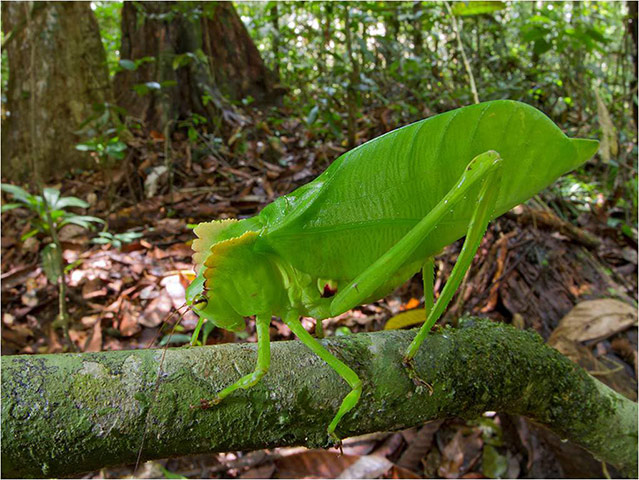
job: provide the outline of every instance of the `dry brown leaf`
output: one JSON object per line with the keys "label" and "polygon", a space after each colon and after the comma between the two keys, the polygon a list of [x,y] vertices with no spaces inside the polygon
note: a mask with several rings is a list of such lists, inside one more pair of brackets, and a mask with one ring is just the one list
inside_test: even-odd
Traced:
{"label": "dry brown leaf", "polygon": [[431,448],[435,434],[443,422],[443,420],[438,420],[427,423],[419,430],[412,441],[408,442],[408,446],[402,454],[397,462],[397,466],[410,470],[417,471],[421,461],[426,455]]}
{"label": "dry brown leaf", "polygon": [[102,334],[101,319],[97,319],[94,325],[92,330],[91,335],[88,339],[85,345],[84,352],[97,352],[101,351],[102,347]]}
{"label": "dry brown leaf", "polygon": [[336,478],[345,479],[358,479],[375,478],[384,474],[393,467],[393,463],[384,457],[376,455],[365,455],[357,459],[356,462],[341,472],[341,474]]}
{"label": "dry brown leaf", "polygon": [[362,457],[344,455],[340,455],[339,452],[318,450],[310,450],[281,458],[276,461],[277,471],[275,475],[276,478],[335,478]]}
{"label": "dry brown leaf", "polygon": [[247,470],[240,475],[239,478],[248,479],[254,478],[259,479],[267,479],[272,478],[276,468],[275,463],[270,462],[257,466],[253,467]]}
{"label": "dry brown leaf", "polygon": [[548,342],[552,347],[558,342],[558,338],[562,337],[577,342],[583,342],[600,341],[637,324],[637,308],[615,299],[601,299],[581,302],[570,311],[560,322],[549,338]]}
{"label": "dry brown leaf", "polygon": [[186,300],[186,291],[182,283],[178,274],[174,275],[170,275],[163,278],[160,283],[164,287],[165,291],[161,295],[166,295],[172,300],[174,308],[178,308],[184,304]]}
{"label": "dry brown leaf", "polygon": [[164,292],[164,294],[157,297],[150,301],[139,319],[139,323],[143,326],[153,328],[161,324],[173,307],[173,303],[170,297]]}
{"label": "dry brown leaf", "polygon": [[393,465],[389,473],[388,478],[395,479],[418,479],[422,477],[407,469],[400,467],[396,465]]}
{"label": "dry brown leaf", "polygon": [[372,455],[383,457],[390,457],[402,446],[404,441],[401,433],[395,433],[393,434],[389,434],[382,444],[375,449],[372,453]]}
{"label": "dry brown leaf", "polygon": [[483,442],[481,436],[481,431],[475,429],[469,433],[466,429],[460,428],[450,442],[442,449],[442,461],[437,473],[445,478],[459,478],[471,469],[482,453]]}
{"label": "dry brown leaf", "polygon": [[637,395],[636,393],[637,385],[633,378],[627,374],[619,364],[607,356],[603,356],[599,358],[592,354],[592,349],[563,336],[557,336],[553,341],[552,346],[567,357],[604,383],[616,391],[624,395],[631,400],[636,401]]}

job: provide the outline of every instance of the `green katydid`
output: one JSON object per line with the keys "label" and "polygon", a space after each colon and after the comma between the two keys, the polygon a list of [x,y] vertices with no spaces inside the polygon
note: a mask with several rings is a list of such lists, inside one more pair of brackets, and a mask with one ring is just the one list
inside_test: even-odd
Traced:
{"label": "green katydid", "polygon": [[[320,327],[323,319],[334,317],[358,305],[384,297],[422,268],[427,318],[404,356],[412,378],[417,381],[410,365],[423,340],[449,303],[474,257],[488,222],[552,184],[558,177],[592,158],[598,147],[598,141],[568,138],[546,115],[528,105],[512,101],[499,100],[453,110],[389,132],[342,155],[315,180],[274,201],[253,218],[202,223],[195,228],[194,255],[197,276],[187,290],[187,302],[201,318],[195,336],[204,319],[221,328],[237,331],[245,327],[244,317],[256,316],[258,353],[256,370],[219,392],[213,400],[201,400],[201,408],[208,408],[238,389],[254,386],[267,372],[270,364],[269,327],[272,316],[280,316],[302,342],[331,366],[352,387],[326,430],[332,440],[339,442],[335,430],[342,417],[358,403],[363,385],[355,372],[334,356],[304,329],[299,316],[315,317]],[[437,302],[433,299],[433,256],[465,234],[465,240],[459,258]]]}

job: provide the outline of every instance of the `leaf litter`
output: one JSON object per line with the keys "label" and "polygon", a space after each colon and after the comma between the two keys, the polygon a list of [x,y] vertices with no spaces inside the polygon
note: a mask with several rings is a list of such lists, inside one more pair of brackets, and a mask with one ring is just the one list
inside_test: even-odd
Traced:
{"label": "leaf litter", "polygon": [[[182,305],[191,270],[191,226],[205,220],[250,217],[274,199],[313,179],[346,149],[340,144],[313,137],[301,121],[285,119],[280,127],[288,133],[278,138],[257,111],[251,125],[244,123],[219,150],[193,147],[180,131],[173,133],[171,158],[188,160],[174,165],[172,189],[165,170],[163,137],[147,142],[144,132],[136,132],[129,144],[128,158],[116,169],[81,173],[65,179],[59,187],[64,194],[86,199],[91,205],[87,213],[107,220],[109,233],[133,231],[142,235],[119,246],[90,243],[97,234],[68,228],[62,235],[64,259],[73,267],[67,273],[69,315],[73,319],[69,334],[77,352],[144,348],[169,332],[160,325],[171,309]],[[491,223],[464,284],[442,322],[454,322],[462,313],[479,314],[523,328],[533,328],[563,353],[624,394],[636,392],[637,366],[636,308],[637,270],[636,243],[609,227],[596,211],[576,228],[547,213],[534,217],[526,206]],[[591,458],[585,450],[561,454],[566,445],[521,418],[491,413],[492,429],[504,429],[503,442],[495,442],[481,424],[453,419],[434,422],[399,433],[382,433],[344,440],[344,452],[289,448],[204,455],[149,462],[145,476],[253,478],[419,478],[423,477],[466,478],[535,476],[544,473],[587,473],[577,465],[591,465]],[[2,214],[2,354],[58,353],[71,348],[50,325],[57,313],[57,291],[48,281],[37,259],[46,239],[34,237],[22,242],[18,237],[28,231],[27,214],[19,209]],[[343,328],[353,332],[382,330],[394,315],[423,308],[422,282],[419,274],[387,298],[370,305],[364,305],[324,323],[328,336]],[[461,241],[448,246],[436,262],[435,296],[440,292],[461,248]],[[207,344],[254,340],[253,326],[243,339],[229,332],[214,330]],[[374,122],[359,134],[362,141],[395,127],[383,113],[379,125]],[[113,478],[131,475],[131,466],[93,472],[88,478]],[[290,331],[277,320],[271,330],[274,340],[292,339]],[[198,321],[193,313],[186,312],[181,331],[190,335]]]}

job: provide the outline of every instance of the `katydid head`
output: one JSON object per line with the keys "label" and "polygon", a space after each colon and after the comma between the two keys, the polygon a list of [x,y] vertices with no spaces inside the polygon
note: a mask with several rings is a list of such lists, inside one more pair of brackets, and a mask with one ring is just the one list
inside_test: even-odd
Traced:
{"label": "katydid head", "polygon": [[252,218],[243,221],[229,220],[199,224],[194,231],[199,238],[193,242],[194,258],[198,274],[187,290],[186,300],[198,316],[205,318],[216,326],[231,331],[240,331],[246,327],[244,317],[259,314],[276,314],[282,312],[286,304],[286,292],[282,275],[271,255],[259,249],[257,231],[259,227]]}
{"label": "katydid head", "polygon": [[295,310],[302,314],[324,319],[330,316],[329,309],[331,297],[337,292],[337,281],[312,277],[297,270],[283,259],[266,244],[262,243],[258,233],[259,227],[253,218],[239,221],[229,220],[199,224],[195,231],[198,239],[193,242],[194,258],[198,274],[187,289],[186,300],[196,314],[207,319],[218,327],[233,331],[239,331],[245,327],[244,317],[261,314],[283,316],[288,310]]}
{"label": "katydid head", "polygon": [[246,326],[244,318],[226,310],[222,307],[221,309],[216,307],[213,302],[210,302],[205,293],[200,293],[194,298],[191,306],[194,312],[199,316],[205,318],[216,326],[230,331],[237,332],[244,330]]}

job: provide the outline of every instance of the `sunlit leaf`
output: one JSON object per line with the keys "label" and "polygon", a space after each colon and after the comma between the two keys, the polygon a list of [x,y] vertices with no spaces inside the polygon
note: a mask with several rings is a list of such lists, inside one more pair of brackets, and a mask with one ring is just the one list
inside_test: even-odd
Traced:
{"label": "sunlit leaf", "polygon": [[56,189],[50,188],[44,188],[44,197],[46,201],[48,208],[52,209],[57,208],[57,202],[60,196],[60,191]]}
{"label": "sunlit leaf", "polygon": [[425,309],[415,309],[400,313],[392,318],[385,324],[384,328],[385,330],[394,329],[398,329],[406,327],[420,324],[424,322],[426,318],[426,314]]}
{"label": "sunlit leaf", "polygon": [[308,115],[306,120],[309,125],[313,124],[316,120],[318,116],[319,110],[319,108],[316,104],[310,111]]}
{"label": "sunlit leaf", "polygon": [[64,197],[60,198],[56,205],[58,209],[63,209],[67,207],[71,207],[88,208],[89,204],[85,201],[76,197],[69,196],[71,197]]}
{"label": "sunlit leaf", "polygon": [[9,203],[7,204],[2,205],[1,210],[2,213],[11,210],[15,208],[21,207],[24,205],[20,203]]}
{"label": "sunlit leaf", "polygon": [[458,2],[453,5],[452,10],[453,14],[457,16],[468,16],[492,13],[504,9],[507,5],[501,1],[470,1],[468,2]]}
{"label": "sunlit leaf", "polygon": [[14,199],[28,203],[29,198],[34,197],[26,191],[20,187],[5,183],[0,184],[0,189],[5,192],[13,195]]}

